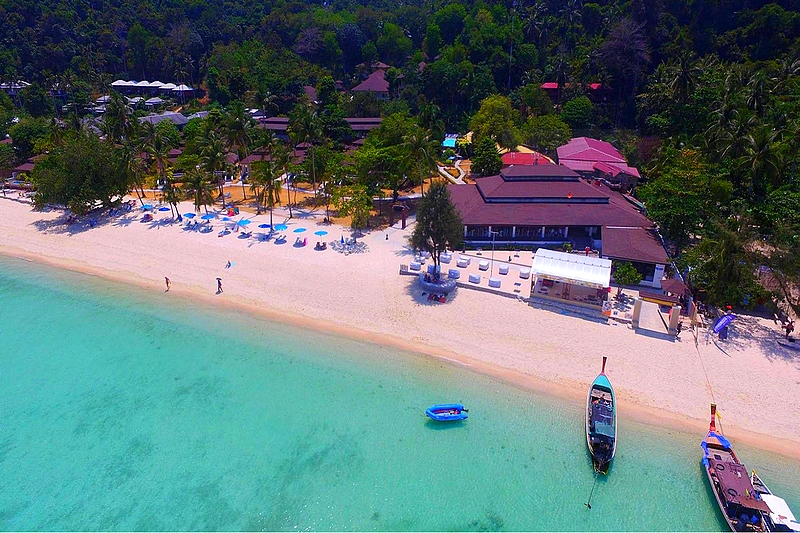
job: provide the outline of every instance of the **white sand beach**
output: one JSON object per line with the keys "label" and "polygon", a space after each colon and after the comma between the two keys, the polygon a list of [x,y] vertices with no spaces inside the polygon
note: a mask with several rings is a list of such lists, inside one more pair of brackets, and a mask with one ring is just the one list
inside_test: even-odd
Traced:
{"label": "white sand beach", "polygon": [[[303,213],[288,221],[287,244],[257,241],[258,224],[269,223],[269,214],[252,217],[253,238],[242,239],[235,233],[218,238],[219,221],[212,233],[189,232],[176,225],[142,223],[140,210],[116,218],[102,217],[94,228],[85,224],[67,225],[62,211],[34,212],[28,204],[0,197],[0,252],[133,284],[161,298],[186,296],[244,308],[281,320],[441,357],[444,364],[462,364],[522,386],[577,400],[584,398],[586,389],[599,370],[602,355],[609,355],[609,375],[616,389],[623,414],[659,424],[686,426],[698,432],[698,441],[706,429],[710,402],[717,401],[726,435],[800,459],[800,353],[778,346],[779,326],[768,320],[742,317],[735,322],[724,352],[702,335],[697,349],[691,332],[685,331],[677,342],[638,334],[622,323],[603,324],[532,307],[518,300],[461,288],[445,304],[426,302],[412,277],[398,275],[400,264],[412,260],[405,241],[411,229],[370,232],[361,239],[368,251],[346,255],[333,250],[315,251],[317,240],[333,241],[351,235],[348,228],[321,225],[324,209],[313,216]],[[308,238],[307,247],[292,246],[297,236]],[[224,293],[216,296],[216,277],[223,279]],[[164,294],[164,276],[172,281],[172,291]],[[285,221],[285,213],[276,209],[275,224]],[[522,296],[529,296],[530,281],[522,284]],[[183,204],[182,213],[193,211],[191,205]],[[330,232],[324,238],[313,234],[321,230]],[[496,254],[495,261],[506,258],[508,252]],[[170,213],[156,212],[157,221]],[[303,226],[305,233],[292,232]]]}

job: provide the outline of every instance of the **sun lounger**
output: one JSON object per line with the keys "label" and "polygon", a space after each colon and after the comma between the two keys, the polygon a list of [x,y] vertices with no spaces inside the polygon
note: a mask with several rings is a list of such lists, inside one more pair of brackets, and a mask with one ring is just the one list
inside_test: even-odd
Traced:
{"label": "sun lounger", "polygon": [[489,287],[496,288],[500,288],[501,286],[501,280],[497,278],[490,278],[488,284],[489,282]]}
{"label": "sun lounger", "polygon": [[461,268],[465,268],[469,265],[470,261],[469,258],[466,258],[462,256],[457,261],[457,266]]}
{"label": "sun lounger", "polygon": [[507,275],[509,271],[509,265],[503,264],[502,263],[499,267],[499,274],[503,275]]}
{"label": "sun lounger", "polygon": [[479,263],[479,270],[484,271],[488,270],[490,265],[490,262],[487,260],[481,260]]}
{"label": "sun lounger", "polygon": [[440,255],[440,262],[444,264],[448,264],[451,263],[452,258],[452,254],[448,253],[443,253],[441,254]]}
{"label": "sun lounger", "polygon": [[481,276],[477,274],[470,274],[469,277],[469,282],[472,283],[479,284],[480,282]]}
{"label": "sun lounger", "polygon": [[465,262],[467,266],[468,265],[471,263],[471,257],[469,256],[464,255],[460,255],[458,261],[459,262]]}
{"label": "sun lounger", "polygon": [[448,279],[460,279],[460,271],[456,269],[449,269],[448,272]]}
{"label": "sun lounger", "polygon": [[421,271],[421,263],[417,261],[412,261],[411,263],[410,261],[409,269],[413,271]]}
{"label": "sun lounger", "polygon": [[531,269],[523,267],[524,268],[520,268],[519,274],[520,278],[525,279],[529,279],[531,273]]}

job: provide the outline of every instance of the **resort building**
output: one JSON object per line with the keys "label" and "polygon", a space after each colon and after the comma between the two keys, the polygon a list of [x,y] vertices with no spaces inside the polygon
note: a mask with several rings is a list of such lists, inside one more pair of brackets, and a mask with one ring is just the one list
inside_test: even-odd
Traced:
{"label": "resort building", "polygon": [[513,151],[509,151],[501,155],[503,169],[511,166],[528,165],[555,164],[552,160],[543,154],[533,151],[527,152]]}
{"label": "resort building", "polygon": [[[356,138],[362,138],[366,136],[368,132],[380,126],[382,119],[381,117],[366,117],[362,118],[354,117],[349,118],[345,118],[345,120],[353,131]],[[259,120],[259,126],[272,131],[277,138],[285,140],[288,139],[289,117],[264,117]]]}
{"label": "resort building", "polygon": [[629,166],[621,153],[608,142],[586,137],[572,138],[568,143],[557,148],[558,162],[585,177],[601,179],[605,181],[614,189],[628,190],[633,187],[641,176],[637,168]]}
{"label": "resort building", "polygon": [[380,67],[371,74],[362,82],[351,89],[354,92],[369,92],[375,94],[378,99],[388,99],[389,95],[389,83],[386,79],[386,70]]}
{"label": "resort building", "polygon": [[452,200],[463,220],[465,245],[472,247],[495,247],[536,249],[541,247],[554,248],[560,247],[577,251],[599,250],[601,257],[631,261],[642,274],[646,284],[659,287],[667,260],[667,255],[654,233],[652,222],[621,194],[598,180],[587,180],[563,165],[513,165],[503,169],[499,175],[477,178],[474,184],[450,185],[449,190]]}

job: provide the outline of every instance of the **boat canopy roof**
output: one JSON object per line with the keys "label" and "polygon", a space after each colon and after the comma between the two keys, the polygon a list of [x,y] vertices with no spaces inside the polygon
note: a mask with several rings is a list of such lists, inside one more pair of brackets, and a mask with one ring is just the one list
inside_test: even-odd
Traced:
{"label": "boat canopy roof", "polygon": [[777,496],[769,494],[761,494],[762,498],[769,508],[772,521],[776,524],[780,524],[787,527],[791,530],[796,532],[800,532],[800,524],[795,518],[791,510],[785,500]]}
{"label": "boat canopy roof", "polygon": [[712,458],[709,461],[710,467],[715,473],[719,482],[721,495],[726,502],[736,504],[746,508],[761,511],[769,512],[770,510],[766,503],[762,500],[756,498],[756,492],[753,487],[747,471],[743,465],[729,461],[722,461]]}
{"label": "boat canopy roof", "polygon": [[611,439],[615,438],[615,433],[613,424],[597,421],[594,425],[595,434],[597,434],[611,438]]}

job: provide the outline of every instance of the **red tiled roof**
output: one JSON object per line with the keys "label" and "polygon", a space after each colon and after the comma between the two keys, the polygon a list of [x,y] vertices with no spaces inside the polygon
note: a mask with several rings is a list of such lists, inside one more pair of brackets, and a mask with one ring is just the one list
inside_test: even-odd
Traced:
{"label": "red tiled roof", "polygon": [[602,229],[602,255],[605,257],[631,260],[639,262],[665,264],[669,261],[667,254],[652,228],[648,227],[617,227],[608,225]]}
{"label": "red tiled roof", "polygon": [[545,157],[538,153],[507,152],[501,156],[503,164],[507,166],[512,165],[527,165],[546,164],[550,164],[550,161]]}
{"label": "red tiled roof", "polygon": [[609,203],[486,203],[475,185],[448,185],[451,198],[466,225],[492,225],[541,226],[545,225],[560,226],[650,226],[651,222],[621,198],[602,187],[601,191],[610,194]]}
{"label": "red tiled roof", "polygon": [[669,293],[677,295],[689,295],[692,293],[684,282],[677,278],[669,278],[661,281],[661,288],[662,292]]}
{"label": "red tiled roof", "polygon": [[28,172],[32,171],[34,167],[34,163],[30,162],[26,162],[18,166],[13,169],[13,172]]}
{"label": "red tiled roof", "polygon": [[0,144],[12,144],[12,142],[13,142],[11,138],[5,138],[1,140],[0,139]]}
{"label": "red tiled roof", "polygon": [[620,152],[609,143],[604,141],[585,137],[572,138],[566,145],[559,146],[557,150],[559,161],[563,159],[597,162],[598,161],[623,163],[627,163]]}
{"label": "red tiled roof", "polygon": [[545,90],[557,90],[558,88],[558,83],[556,82],[546,82],[541,84],[541,88]]}
{"label": "red tiled roof", "polygon": [[389,84],[385,77],[385,71],[379,69],[370,74],[367,79],[353,88],[352,91],[383,93],[388,93],[389,88]]}

